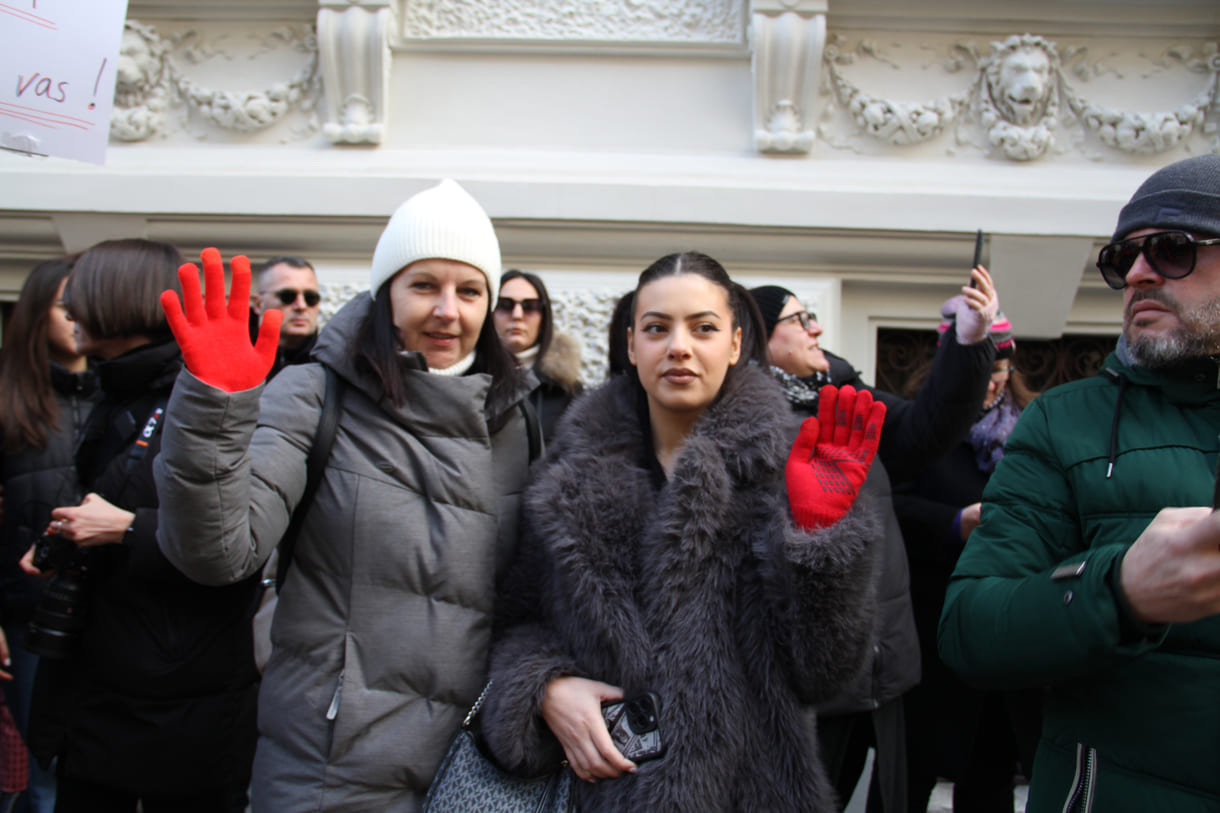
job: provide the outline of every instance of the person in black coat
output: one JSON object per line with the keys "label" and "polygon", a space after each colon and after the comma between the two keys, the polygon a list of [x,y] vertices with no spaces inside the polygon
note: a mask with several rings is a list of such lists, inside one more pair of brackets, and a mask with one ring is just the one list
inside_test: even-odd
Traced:
{"label": "person in black coat", "polygon": [[315,268],[304,258],[288,255],[273,257],[260,265],[255,280],[258,288],[250,293],[251,304],[249,321],[251,342],[257,341],[262,318],[270,310],[278,310],[283,314],[280,336],[275,361],[267,377],[268,382],[287,366],[309,363],[318,337],[321,296]]}
{"label": "person in black coat", "polygon": [[[1018,763],[1028,779],[1040,729],[1040,691],[984,692],[969,687],[939,659],[936,642],[937,628],[949,579],[967,539],[980,520],[980,501],[987,482],[1004,452],[1004,445],[1025,406],[1035,397],[1014,365],[1016,348],[1010,321],[1000,313],[989,332],[997,350],[990,383],[980,411],[966,438],[914,479],[897,485],[893,499],[911,567],[911,594],[922,657],[922,682],[903,697],[909,760],[909,800],[911,813],[925,810],[934,785],[941,776],[952,779],[954,813],[1001,813],[1014,810],[1013,781]],[[928,370],[913,377],[910,385],[918,388]],[[941,324],[946,331],[951,320]]]}
{"label": "person in black coat", "polygon": [[544,440],[551,440],[560,417],[575,397],[582,393],[583,386],[580,380],[581,348],[576,337],[555,331],[552,305],[545,285],[536,274],[514,269],[504,271],[493,316],[497,332],[520,366],[532,369],[539,383],[528,397],[539,417]]}
{"label": "person in black coat", "polygon": [[[70,258],[44,262],[30,271],[5,329],[4,345],[0,350],[0,486],[7,508],[0,523],[0,618],[3,622],[2,640],[7,640],[13,683],[5,688],[6,699],[22,737],[28,737],[28,712],[38,657],[25,648],[26,627],[45,588],[45,581],[23,572],[18,563],[48,525],[52,508],[81,499],[72,456],[84,422],[98,396],[94,375],[76,349],[72,325],[61,298],[72,263]],[[13,813],[51,813],[55,799],[55,776],[31,760],[28,790],[18,798]]]}
{"label": "person in black coat", "polygon": [[[84,427],[75,463],[85,497],[80,504],[55,507],[49,529],[73,545],[51,562],[60,585],[80,585],[71,602],[84,627],[65,636],[66,626],[44,618],[27,640],[41,653],[31,716],[31,748],[42,763],[57,757],[58,813],[93,811],[215,811],[244,810],[254,745],[257,678],[252,659],[250,614],[258,577],[227,587],[205,587],[189,581],[163,557],[156,540],[158,502],[152,474],[168,395],[182,366],[181,354],[168,329],[159,299],[162,290],[178,287],[179,253],[170,245],[135,239],[102,242],[81,255],[64,292],[80,352],[96,359],[102,397]],[[37,572],[32,551],[21,560],[26,572]]]}
{"label": "person in black coat", "polygon": [[877,604],[871,656],[843,693],[817,705],[819,743],[827,769],[844,803],[849,799],[864,768],[869,746],[877,747],[869,809],[892,813],[907,813],[907,778],[902,696],[920,680],[920,653],[909,588],[908,568],[901,531],[890,498],[890,478],[909,478],[957,443],[968,429],[982,400],[995,351],[985,332],[999,305],[987,270],[978,267],[972,273],[978,287],[962,287],[963,325],[946,336],[926,384],[912,400],[868,387],[850,363],[820,347],[821,326],[791,291],[776,285],[751,289],[767,330],[767,359],[793,410],[801,414],[815,414],[821,388],[827,384],[867,390],[888,408],[876,464],[870,469],[868,486],[883,496],[876,508],[883,524],[881,556],[877,558],[873,576]]}

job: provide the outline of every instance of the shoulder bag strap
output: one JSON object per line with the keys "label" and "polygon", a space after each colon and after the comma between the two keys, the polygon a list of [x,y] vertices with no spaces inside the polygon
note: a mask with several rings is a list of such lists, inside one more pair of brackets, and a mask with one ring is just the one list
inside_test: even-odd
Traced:
{"label": "shoulder bag strap", "polygon": [[529,449],[529,459],[531,463],[541,456],[543,449],[543,442],[540,421],[536,410],[526,397],[518,403],[525,419]]}
{"label": "shoulder bag strap", "polygon": [[276,591],[281,590],[290,566],[296,541],[311,503],[322,479],[322,475],[334,444],[345,389],[342,379],[329,366],[323,365],[326,381],[322,411],[307,460],[307,481],[301,499],[294,510],[288,527],[279,543],[279,555],[276,573]]}

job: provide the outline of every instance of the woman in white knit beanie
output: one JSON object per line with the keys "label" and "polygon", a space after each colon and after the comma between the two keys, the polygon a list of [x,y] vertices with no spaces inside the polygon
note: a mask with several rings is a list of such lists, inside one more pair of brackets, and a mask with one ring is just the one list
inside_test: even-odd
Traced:
{"label": "woman in white knit beanie", "polygon": [[[499,342],[490,315],[501,272],[498,243],[490,220],[478,203],[453,181],[445,181],[410,198],[391,217],[374,253],[369,290],[344,306],[320,333],[310,364],[287,367],[262,389],[260,374],[237,376],[251,350],[209,332],[219,321],[188,288],[186,314],[201,323],[175,324],[191,376],[183,375],[168,408],[157,483],[163,506],[161,548],[172,564],[197,581],[216,585],[256,579],[297,510],[305,511],[271,626],[272,649],[258,697],[259,734],[251,798],[257,811],[417,811],[440,760],[486,680],[495,581],[516,546],[516,521],[532,449],[523,400],[534,382]],[[308,460],[327,398],[328,369],[343,384],[337,432],[311,503],[302,506]],[[218,256],[205,254],[205,277],[222,282]],[[240,278],[234,261],[234,297]]]}

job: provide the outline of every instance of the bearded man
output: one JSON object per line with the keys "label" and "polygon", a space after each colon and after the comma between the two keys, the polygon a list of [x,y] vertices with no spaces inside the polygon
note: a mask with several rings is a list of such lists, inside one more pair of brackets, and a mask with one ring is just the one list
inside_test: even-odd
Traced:
{"label": "bearded man", "polygon": [[1098,267],[1110,287],[1124,291],[1123,334],[1099,376],[1052,389],[1027,407],[984,494],[981,524],[971,536],[953,574],[939,628],[939,650],[944,661],[970,683],[997,688],[1044,687],[1043,732],[1033,769],[1027,809],[1066,811],[1220,811],[1220,717],[1220,515],[1212,511],[1220,414],[1220,154],[1181,160],[1152,174],[1122,210],[1112,240],[1099,254]]}

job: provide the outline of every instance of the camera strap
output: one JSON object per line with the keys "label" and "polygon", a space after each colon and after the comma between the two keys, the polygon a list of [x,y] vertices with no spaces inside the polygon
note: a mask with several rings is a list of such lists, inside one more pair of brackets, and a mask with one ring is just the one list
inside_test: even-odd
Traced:
{"label": "camera strap", "polygon": [[143,428],[130,448],[124,466],[124,478],[128,477],[139,462],[145,455],[153,438],[162,426],[168,397],[164,397],[157,400]]}

